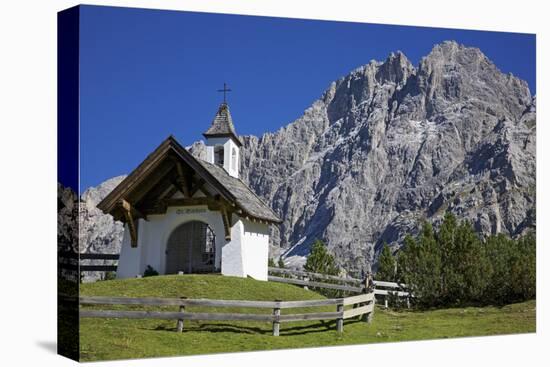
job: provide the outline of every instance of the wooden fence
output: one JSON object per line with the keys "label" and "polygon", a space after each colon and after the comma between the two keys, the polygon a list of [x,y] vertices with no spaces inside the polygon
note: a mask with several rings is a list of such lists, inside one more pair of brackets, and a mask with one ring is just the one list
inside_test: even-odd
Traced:
{"label": "wooden fence", "polygon": [[[267,276],[269,281],[279,282],[291,284],[300,285],[306,289],[313,287],[339,290],[358,293],[362,293],[369,289],[368,281],[349,277],[347,278],[330,275],[273,267],[268,267],[269,274],[282,274],[287,276],[283,277],[272,275]],[[392,282],[373,280],[374,295],[383,297],[385,307],[388,308],[388,298],[394,296],[405,299],[408,309],[410,306],[410,298],[413,296],[406,290],[408,286]],[[314,279],[318,279],[338,282],[338,284],[314,281]]]}
{"label": "wooden fence", "polygon": [[[80,309],[80,318],[117,318],[177,320],[176,329],[179,332],[183,331],[184,320],[235,321],[255,321],[272,322],[273,336],[278,336],[280,331],[280,324],[289,322],[323,320],[336,320],[336,330],[341,333],[344,326],[344,320],[358,316],[366,322],[371,322],[374,310],[374,292],[343,298],[299,301],[284,301],[280,300],[270,301],[226,300],[202,299],[172,298],[139,298],[117,297],[79,297],[80,305],[129,305],[152,306],[179,306],[179,311],[145,311]],[[272,309],[272,314],[238,313],[204,313],[188,312],[190,306],[251,308]],[[336,310],[332,312],[300,313],[283,314],[282,310],[309,307],[320,307],[323,306],[335,306]]]}
{"label": "wooden fence", "polygon": [[116,272],[118,266],[113,264],[109,265],[105,264],[80,264],[79,261],[86,260],[100,260],[114,262],[119,260],[119,254],[86,253],[62,252],[58,252],[58,263],[60,268],[71,270],[78,270],[81,272],[91,272],[95,271],[106,272]]}

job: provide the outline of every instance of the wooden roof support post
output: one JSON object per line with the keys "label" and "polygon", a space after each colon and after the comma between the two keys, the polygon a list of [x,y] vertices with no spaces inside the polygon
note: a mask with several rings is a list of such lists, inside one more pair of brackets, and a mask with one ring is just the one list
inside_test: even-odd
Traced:
{"label": "wooden roof support post", "polygon": [[221,212],[224,228],[225,236],[225,240],[230,242],[231,238],[231,212],[227,210],[227,206],[222,206],[221,208]]}
{"label": "wooden roof support post", "polygon": [[132,207],[130,203],[123,199],[120,202],[123,209],[126,220],[130,233],[131,243],[131,247],[136,248],[138,243],[137,228],[134,221],[134,217],[132,211]]}
{"label": "wooden roof support post", "polygon": [[121,199],[120,204],[126,213],[126,210],[128,213],[129,211],[131,215],[136,218],[141,218],[146,219],[145,215],[143,214],[130,203],[126,200],[125,199]]}

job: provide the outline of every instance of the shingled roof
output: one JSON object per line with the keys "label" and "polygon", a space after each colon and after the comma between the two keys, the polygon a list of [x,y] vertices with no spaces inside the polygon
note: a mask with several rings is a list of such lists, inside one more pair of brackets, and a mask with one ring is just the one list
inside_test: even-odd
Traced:
{"label": "shingled roof", "polygon": [[236,133],[228,105],[224,101],[220,106],[209,129],[202,135],[207,138],[210,137],[231,137],[239,147],[243,145]]}
{"label": "shingled roof", "polygon": [[243,181],[228,174],[223,168],[205,161],[198,159],[198,162],[212,174],[215,178],[219,182],[234,195],[237,205],[245,210],[251,216],[266,220],[272,222],[280,223],[281,221],[275,212],[260,199]]}
{"label": "shingled roof", "polygon": [[266,204],[241,180],[231,176],[222,168],[199,159],[195,157],[184,148],[173,136],[170,136],[156,149],[110,193],[96,206],[106,213],[112,214],[118,219],[121,215],[116,215],[117,205],[122,199],[137,204],[131,201],[136,192],[146,190],[153,191],[155,186],[146,184],[154,180],[163,180],[170,182],[170,172],[174,170],[173,159],[179,160],[190,167],[197,175],[203,179],[226,200],[234,203],[242,210],[245,217],[251,217],[273,223],[281,223],[281,220],[270,207]]}

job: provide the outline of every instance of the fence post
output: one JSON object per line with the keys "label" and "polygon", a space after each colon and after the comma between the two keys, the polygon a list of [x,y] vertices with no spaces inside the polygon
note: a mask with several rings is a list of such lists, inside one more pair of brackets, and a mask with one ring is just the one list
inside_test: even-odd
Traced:
{"label": "fence post", "polygon": [[[369,281],[368,274],[367,274],[364,279],[363,282],[363,293],[366,294],[368,293],[369,289]],[[360,314],[362,315],[358,315],[359,320],[366,321],[367,319],[367,315],[365,314]],[[358,306],[360,307],[365,305],[368,303],[360,303]]]}
{"label": "fence post", "polygon": [[[365,281],[365,293],[373,292],[373,297],[372,301],[373,309],[370,313],[363,314],[363,321],[367,322],[368,323],[372,323],[373,316],[376,299],[374,292],[374,281],[372,275],[372,273],[368,272]],[[362,305],[366,305],[368,303],[366,303]]]}
{"label": "fence post", "polygon": [[[281,312],[281,311],[280,307],[275,307],[273,310],[273,314],[274,318],[273,323],[273,336],[279,336],[280,327],[280,323],[279,319]],[[276,303],[282,302],[282,300],[275,300]]]}
{"label": "fence post", "polygon": [[[303,279],[305,282],[309,282],[309,278],[307,275],[303,277]],[[304,285],[303,289],[306,290],[308,290],[308,288],[307,284],[305,285]]]}
{"label": "fence post", "polygon": [[[370,292],[374,292],[373,282],[369,271],[366,276],[363,282],[363,293],[366,294]],[[360,321],[361,320],[367,322],[368,322],[368,314],[362,314],[358,316]],[[363,302],[358,305],[359,307],[364,306],[368,304],[368,302],[366,303]]]}
{"label": "fence post", "polygon": [[[178,319],[177,324],[177,328],[176,326],[177,332],[182,332],[183,330],[183,319]],[[183,303],[179,308],[179,312],[184,313],[185,311],[185,306]],[[188,297],[179,297],[183,300],[187,298]]]}
{"label": "fence post", "polygon": [[337,320],[337,332],[342,333],[343,331],[344,322],[343,315],[344,307],[343,303],[339,303],[338,305],[337,303],[337,312],[341,313],[341,314]]}
{"label": "fence post", "polygon": [[[376,298],[373,294],[372,305],[372,310],[370,313],[364,314],[364,321],[365,321],[370,324],[371,323],[372,323],[376,301]],[[374,290],[371,291],[374,292]]]}
{"label": "fence post", "polygon": [[410,297],[409,294],[406,298],[407,308],[410,309]]}
{"label": "fence post", "polygon": [[385,309],[388,309],[388,302],[387,295],[385,295],[384,298],[384,303]]}

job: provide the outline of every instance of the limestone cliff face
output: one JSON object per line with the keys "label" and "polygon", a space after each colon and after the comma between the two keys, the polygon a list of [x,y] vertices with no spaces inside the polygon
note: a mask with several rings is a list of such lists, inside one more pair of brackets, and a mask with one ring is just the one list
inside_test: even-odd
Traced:
{"label": "limestone cliff face", "polygon": [[[448,41],[436,46],[415,68],[401,52],[393,53],[383,62],[370,62],[331,84],[321,96],[297,120],[275,132],[266,133],[260,137],[242,136],[241,178],[273,207],[283,220],[282,226],[273,229],[272,256],[282,255],[290,264],[300,264],[308,253],[310,245],[316,238],[324,240],[343,267],[349,271],[368,269],[374,262],[383,241],[399,246],[405,233],[416,230],[420,221],[424,219],[437,223],[448,209],[460,218],[471,220],[478,231],[485,234],[501,232],[516,236],[535,226],[535,179],[536,101],[525,82],[511,75],[504,74],[479,50]],[[204,154],[204,145],[197,141],[189,150],[199,156]],[[96,249],[107,244],[90,234],[91,248]]]}
{"label": "limestone cliff face", "polygon": [[[111,215],[106,215],[95,206],[126,177],[119,176],[110,179],[95,187],[87,189],[81,196],[79,201],[77,194],[72,189],[64,187],[58,183],[58,251],[80,253],[109,253],[116,254],[120,252],[124,230],[123,223],[114,220]],[[105,274],[101,272],[87,272],[82,274],[83,281],[91,281],[104,278]],[[81,264],[93,264],[98,265],[102,263],[111,264],[111,262],[92,260],[83,260]]]}
{"label": "limestone cliff face", "polygon": [[285,257],[307,255],[311,242],[316,238],[324,239],[343,266],[350,271],[369,268],[383,241],[398,244],[407,231],[415,231],[422,218],[437,223],[445,211],[450,210],[460,218],[471,220],[477,229],[484,234],[502,232],[515,236],[535,225],[535,179],[536,103],[525,82],[511,75],[504,75],[479,49],[466,47],[452,41],[435,46],[416,69],[401,52],[393,53],[383,62],[370,62],[331,84],[321,97],[294,122],[274,133],[244,137],[242,177],[254,190],[268,201],[284,220],[274,240],[274,246],[283,248]]}

